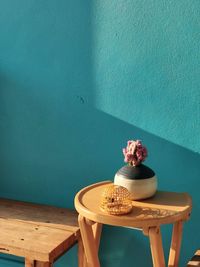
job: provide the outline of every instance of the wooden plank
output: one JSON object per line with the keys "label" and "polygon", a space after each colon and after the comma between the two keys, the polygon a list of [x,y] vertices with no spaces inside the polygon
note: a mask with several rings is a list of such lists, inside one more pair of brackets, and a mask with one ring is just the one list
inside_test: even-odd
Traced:
{"label": "wooden plank", "polygon": [[60,208],[52,206],[42,205],[31,203],[16,201],[14,200],[0,199],[0,218],[10,219],[8,221],[26,221],[26,223],[30,223],[40,225],[61,229],[70,231],[75,232],[79,232],[78,220],[78,216],[76,211],[64,208]]}
{"label": "wooden plank", "polygon": [[189,262],[188,261],[187,267],[192,267],[197,266],[195,267],[200,267],[200,249],[198,250],[197,250],[195,254]]}
{"label": "wooden plank", "polygon": [[77,240],[77,236],[70,231],[55,228],[47,227],[40,225],[36,225],[24,222],[11,221],[8,219],[0,219],[0,227],[1,231],[0,238],[0,252],[13,255],[20,256],[31,259],[36,259],[43,262],[51,262],[61,254],[69,249]]}
{"label": "wooden plank", "polygon": [[198,261],[197,261],[191,260],[193,261],[189,261],[187,265],[187,267],[200,267],[200,262]]}

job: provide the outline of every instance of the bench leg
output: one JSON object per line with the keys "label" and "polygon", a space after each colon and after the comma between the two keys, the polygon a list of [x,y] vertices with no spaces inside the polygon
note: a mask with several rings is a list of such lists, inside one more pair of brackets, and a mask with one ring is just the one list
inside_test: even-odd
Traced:
{"label": "bench leg", "polygon": [[39,261],[31,260],[27,258],[25,258],[25,267],[52,267],[53,265],[53,263],[47,262],[43,262]]}
{"label": "bench leg", "polygon": [[168,267],[178,267],[178,263],[179,259],[181,244],[182,236],[183,222],[181,221],[177,222],[176,222],[173,227],[172,239],[171,244],[169,258],[168,263]]}

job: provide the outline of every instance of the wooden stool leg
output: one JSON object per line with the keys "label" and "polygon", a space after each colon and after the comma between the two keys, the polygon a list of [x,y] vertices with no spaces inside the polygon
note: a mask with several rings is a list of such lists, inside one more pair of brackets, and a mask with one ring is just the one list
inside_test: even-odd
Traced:
{"label": "wooden stool leg", "polygon": [[79,215],[78,219],[82,238],[87,261],[89,267],[100,267],[100,265],[98,257],[98,252],[96,247],[96,243],[94,237],[93,231],[92,229],[92,225],[88,224],[86,220],[83,216]]}
{"label": "wooden stool leg", "polygon": [[93,233],[96,245],[97,251],[98,251],[100,243],[102,228],[102,224],[98,223],[94,223],[96,224],[92,225]]}
{"label": "wooden stool leg", "polygon": [[27,258],[25,258],[25,267],[34,267],[35,265],[35,261],[33,260],[31,260]]}
{"label": "wooden stool leg", "polygon": [[176,222],[173,227],[172,239],[171,244],[169,258],[168,263],[168,267],[178,267],[179,258],[181,245],[182,238],[183,222],[181,221],[177,222]]}
{"label": "wooden stool leg", "polygon": [[35,267],[53,267],[53,263],[47,262],[35,261]]}
{"label": "wooden stool leg", "polygon": [[162,243],[162,239],[160,231],[161,230],[157,227],[152,227],[150,228],[149,229],[149,235],[151,250],[153,262],[153,266],[156,267],[165,267],[165,262],[163,248]]}
{"label": "wooden stool leg", "polygon": [[87,262],[86,258],[83,244],[81,236],[78,240],[78,267],[87,267]]}
{"label": "wooden stool leg", "polygon": [[47,262],[42,262],[34,260],[31,260],[27,258],[25,258],[25,267],[52,267],[53,265],[53,263]]}

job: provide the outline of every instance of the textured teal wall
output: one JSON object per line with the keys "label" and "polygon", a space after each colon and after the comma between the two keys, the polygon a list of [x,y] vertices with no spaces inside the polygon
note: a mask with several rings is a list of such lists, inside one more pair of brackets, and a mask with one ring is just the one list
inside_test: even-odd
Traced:
{"label": "textured teal wall", "polygon": [[[200,92],[199,87],[200,79],[199,30],[200,1],[125,0],[121,1],[85,1],[77,0],[61,1],[5,0],[0,2],[0,182],[0,196],[73,208],[73,199],[75,194],[81,187],[100,180],[111,179],[123,163],[121,150],[129,138],[141,138],[150,150],[147,162],[157,173],[160,189],[175,191],[187,191],[192,195],[194,205],[192,219],[185,225],[180,266],[184,266],[185,262],[199,245],[198,228],[200,217],[199,197],[200,159]],[[104,227],[100,253],[102,267],[120,267],[124,266],[147,267],[151,266],[151,260],[148,239],[139,232],[118,228]],[[74,249],[58,262],[59,266],[77,266],[76,249]],[[170,240],[170,227],[166,226],[162,228],[166,257]],[[13,261],[0,260],[0,265],[13,266]]]}
{"label": "textured teal wall", "polygon": [[94,58],[96,89],[95,100],[98,108],[114,116],[174,143],[195,151],[200,152],[200,141],[199,137],[200,127],[199,115],[200,111],[199,69],[200,65],[199,40],[200,16],[200,1],[178,1],[142,0],[136,1],[128,0],[126,1],[95,1],[95,10],[94,35],[95,45]]}

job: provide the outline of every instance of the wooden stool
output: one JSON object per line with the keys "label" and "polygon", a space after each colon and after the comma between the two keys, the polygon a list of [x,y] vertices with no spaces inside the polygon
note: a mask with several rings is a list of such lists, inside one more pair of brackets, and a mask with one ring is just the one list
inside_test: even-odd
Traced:
{"label": "wooden stool", "polygon": [[111,182],[107,181],[102,183],[94,184],[83,189],[75,196],[75,206],[79,214],[79,223],[87,261],[90,267],[100,267],[100,264],[98,256],[98,250],[102,224],[106,224],[116,226],[123,226],[141,229],[145,235],[149,237],[153,263],[153,267],[166,267],[165,263],[160,226],[164,224],[174,224],[168,263],[168,267],[177,267],[178,265],[181,243],[183,222],[187,220],[191,212],[192,204],[190,196],[186,193],[161,192],[157,192],[154,197],[141,201],[132,201],[133,208],[131,213],[120,216],[116,216],[105,213],[100,208],[100,204],[103,192],[104,192],[106,187],[112,184]]}
{"label": "wooden stool", "polygon": [[84,252],[78,224],[77,215],[76,211],[63,208],[59,208],[51,206],[41,205],[10,200],[0,199],[0,252],[13,255],[20,256],[25,258],[25,267],[47,267],[52,266],[53,262],[55,261],[75,244],[78,243],[79,267],[84,267]]}
{"label": "wooden stool", "polygon": [[197,250],[195,254],[189,262],[188,261],[187,267],[192,267],[197,266],[195,267],[200,267],[200,249],[198,250]]}

